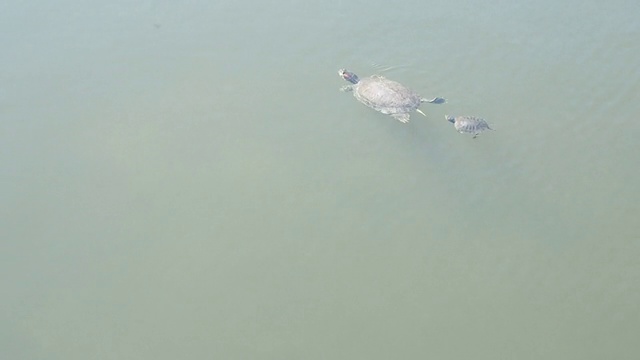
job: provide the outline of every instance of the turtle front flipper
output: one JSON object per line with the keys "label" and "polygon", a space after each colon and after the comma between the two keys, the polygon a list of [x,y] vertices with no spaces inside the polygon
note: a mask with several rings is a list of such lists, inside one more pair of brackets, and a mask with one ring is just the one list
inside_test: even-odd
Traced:
{"label": "turtle front flipper", "polygon": [[353,86],[349,85],[344,85],[346,86],[342,86],[339,90],[343,92],[348,92],[353,90]]}
{"label": "turtle front flipper", "polygon": [[395,118],[397,120],[403,123],[408,123],[410,119],[410,115],[407,113],[400,113],[396,114],[392,114],[391,116]]}

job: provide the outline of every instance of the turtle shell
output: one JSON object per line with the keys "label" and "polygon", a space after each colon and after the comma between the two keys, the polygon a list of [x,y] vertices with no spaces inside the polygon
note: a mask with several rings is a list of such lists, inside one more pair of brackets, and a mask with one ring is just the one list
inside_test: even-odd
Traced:
{"label": "turtle shell", "polygon": [[461,133],[468,133],[477,136],[478,134],[487,130],[492,130],[486,121],[482,118],[477,117],[473,116],[451,116],[445,115],[447,120],[453,123],[456,130]]}
{"label": "turtle shell", "polygon": [[354,87],[354,97],[367,106],[384,114],[397,114],[408,113],[417,109],[421,103],[421,99],[420,95],[403,85],[395,81],[390,80],[382,76],[374,75],[360,80]]}

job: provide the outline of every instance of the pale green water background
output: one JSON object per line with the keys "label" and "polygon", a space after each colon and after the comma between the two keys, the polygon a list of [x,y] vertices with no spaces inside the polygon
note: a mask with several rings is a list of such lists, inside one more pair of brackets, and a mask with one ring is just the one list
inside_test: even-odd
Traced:
{"label": "pale green water background", "polygon": [[[217,1],[4,2],[0,7],[0,201],[0,276],[2,296],[0,315],[0,359],[640,359],[640,100],[640,4],[637,0],[512,2],[428,1]],[[336,74],[342,66],[364,76],[377,72],[408,85],[426,97],[445,96],[448,104],[421,106],[429,118],[414,114],[408,126],[373,111],[336,89],[345,84]],[[496,130],[474,139],[456,133],[444,114],[471,114],[486,117]]]}

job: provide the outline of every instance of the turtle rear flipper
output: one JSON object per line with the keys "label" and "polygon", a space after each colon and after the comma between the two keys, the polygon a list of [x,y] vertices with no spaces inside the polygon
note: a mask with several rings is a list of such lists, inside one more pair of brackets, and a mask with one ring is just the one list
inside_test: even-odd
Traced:
{"label": "turtle rear flipper", "polygon": [[441,104],[446,103],[446,99],[438,97],[436,97],[432,99],[421,98],[421,102],[426,102],[436,104]]}
{"label": "turtle rear flipper", "polygon": [[397,120],[403,123],[408,123],[410,119],[410,115],[407,113],[403,113],[399,114],[392,114],[391,116],[395,118]]}

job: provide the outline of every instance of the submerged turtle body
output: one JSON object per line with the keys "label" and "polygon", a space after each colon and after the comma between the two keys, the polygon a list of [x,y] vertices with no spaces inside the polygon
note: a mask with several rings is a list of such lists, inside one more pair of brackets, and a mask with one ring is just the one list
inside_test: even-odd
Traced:
{"label": "submerged turtle body", "polygon": [[338,74],[344,79],[352,84],[342,88],[343,91],[353,91],[356,99],[367,106],[379,112],[393,117],[403,123],[407,123],[410,118],[410,112],[416,111],[426,116],[423,112],[418,109],[422,102],[439,103],[445,102],[445,100],[437,97],[430,100],[423,98],[417,93],[403,85],[379,75],[374,75],[366,78],[360,79],[355,74],[344,69],[340,69]]}
{"label": "submerged turtle body", "polygon": [[484,119],[478,117],[472,116],[453,116],[445,115],[445,117],[449,122],[453,123],[456,130],[460,133],[464,133],[473,134],[473,138],[477,137],[478,134],[487,130],[492,130],[488,124]]}

